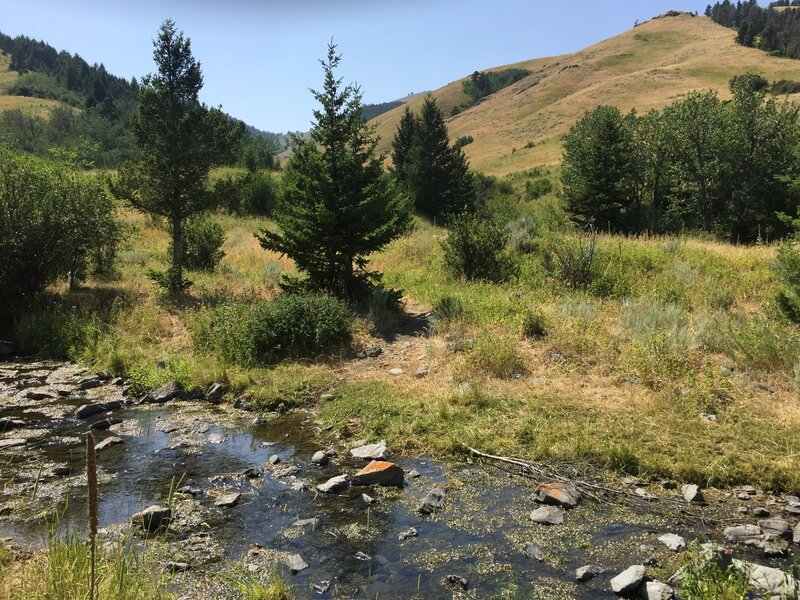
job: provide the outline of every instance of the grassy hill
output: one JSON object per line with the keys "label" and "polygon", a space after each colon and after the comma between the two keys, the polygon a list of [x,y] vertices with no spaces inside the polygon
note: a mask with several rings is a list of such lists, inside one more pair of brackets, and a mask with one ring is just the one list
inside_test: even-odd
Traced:
{"label": "grassy hill", "polygon": [[18,73],[10,69],[10,57],[4,53],[0,53],[0,112],[12,109],[21,109],[32,114],[39,116],[45,116],[50,108],[62,104],[55,100],[18,96],[8,95],[7,90],[19,77]]}
{"label": "grassy hill", "polygon": [[[771,81],[783,79],[800,81],[800,61],[770,56],[762,51],[735,44],[735,31],[716,24],[707,18],[681,14],[677,16],[656,18],[619,35],[572,54],[535,59],[494,69],[523,68],[532,72],[526,78],[488,97],[478,104],[447,121],[452,139],[467,135],[474,136],[474,142],[464,148],[472,167],[489,174],[501,175],[541,165],[559,163],[561,155],[561,137],[584,112],[599,104],[612,104],[624,111],[635,109],[641,113],[668,105],[692,90],[715,88],[723,98],[728,96],[727,83],[732,76],[747,71],[758,71]],[[446,114],[467,99],[460,79],[432,92]],[[381,149],[387,149],[405,106],[380,115],[375,121],[382,139]],[[422,97],[408,99],[407,103],[413,110],[421,107]]]}

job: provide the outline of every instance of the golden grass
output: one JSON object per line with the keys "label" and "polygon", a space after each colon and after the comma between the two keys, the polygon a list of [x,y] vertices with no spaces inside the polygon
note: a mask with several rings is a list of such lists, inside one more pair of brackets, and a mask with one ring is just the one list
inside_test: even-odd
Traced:
{"label": "golden grass", "polygon": [[[474,142],[463,148],[472,166],[488,174],[502,175],[544,164],[556,164],[560,159],[561,138],[584,112],[599,104],[613,104],[625,112],[635,108],[640,113],[668,105],[691,90],[715,88],[723,98],[728,96],[727,83],[732,76],[748,71],[758,71],[770,80],[800,80],[800,62],[773,57],[757,49],[743,47],[735,43],[735,32],[714,23],[708,18],[683,16],[656,19],[573,54],[532,60],[497,68],[524,67],[532,72],[528,77],[486,99],[479,104],[447,121],[452,140],[468,134],[474,137]],[[445,115],[466,99],[459,79],[433,92]],[[404,107],[400,106],[375,119],[383,151],[389,147]],[[407,103],[412,109],[418,110],[423,100],[418,96]],[[531,140],[537,144],[532,150],[522,148]]]}

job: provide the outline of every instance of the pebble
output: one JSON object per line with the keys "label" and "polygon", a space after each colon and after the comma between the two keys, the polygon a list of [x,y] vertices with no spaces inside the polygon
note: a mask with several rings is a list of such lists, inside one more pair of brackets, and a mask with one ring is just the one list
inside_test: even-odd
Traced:
{"label": "pebble", "polygon": [[220,507],[227,508],[235,506],[238,502],[241,494],[237,492],[230,492],[222,495],[218,497],[214,503],[215,506]]}
{"label": "pebble", "polygon": [[411,538],[417,537],[418,533],[417,529],[411,526],[409,529],[402,531],[397,538],[401,541]]}
{"label": "pebble", "polygon": [[434,488],[427,494],[418,507],[418,512],[425,514],[431,514],[443,507],[446,494],[444,490],[436,488]]}
{"label": "pebble", "polygon": [[324,466],[328,464],[330,460],[330,458],[326,452],[322,451],[318,451],[314,453],[311,459],[312,463],[317,465]]}

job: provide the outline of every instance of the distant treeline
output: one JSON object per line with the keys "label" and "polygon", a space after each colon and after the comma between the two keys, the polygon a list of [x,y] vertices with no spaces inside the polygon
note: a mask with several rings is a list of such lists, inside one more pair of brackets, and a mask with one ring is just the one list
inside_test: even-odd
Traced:
{"label": "distant treeline", "polygon": [[[20,73],[20,77],[6,90],[6,94],[55,100],[68,105],[51,108],[47,115],[36,115],[16,108],[0,113],[0,141],[13,149],[41,156],[48,155],[53,147],[63,148],[73,153],[80,163],[106,168],[118,166],[134,157],[136,149],[131,130],[131,121],[136,107],[139,85],[135,78],[128,80],[108,73],[102,64],[90,65],[79,55],[57,50],[46,43],[23,36],[11,37],[0,32],[0,50],[10,56],[10,68]],[[271,168],[276,166],[276,154],[292,145],[291,136],[261,131],[242,123],[248,135],[243,138],[242,147],[230,156],[230,162],[253,168]],[[231,117],[231,125],[242,122]]]}
{"label": "distant treeline", "polygon": [[364,105],[362,113],[362,121],[368,121],[377,117],[395,108],[404,104],[402,101],[392,101],[376,104],[370,104]]}
{"label": "distant treeline", "polygon": [[758,48],[776,55],[800,59],[800,0],[784,0],[770,3],[767,7],[761,7],[756,0],[735,3],[725,0],[706,7],[705,14],[718,24],[738,30],[737,42],[745,46]]}
{"label": "distant treeline", "polygon": [[478,103],[484,98],[526,77],[530,72],[524,69],[514,68],[503,70],[485,73],[487,72],[474,71],[469,78],[462,82],[463,91],[469,96],[470,100],[453,108],[450,114],[455,115]]}

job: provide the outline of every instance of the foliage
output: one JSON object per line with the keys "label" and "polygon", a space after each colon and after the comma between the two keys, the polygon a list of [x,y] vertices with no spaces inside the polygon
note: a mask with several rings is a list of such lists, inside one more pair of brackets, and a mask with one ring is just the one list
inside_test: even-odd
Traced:
{"label": "foliage", "polygon": [[538,247],[538,239],[540,232],[539,224],[529,215],[521,215],[506,225],[506,229],[508,234],[508,242],[511,247],[518,252],[527,253],[533,252]]}
{"label": "foliage", "polygon": [[459,110],[464,110],[477,103],[483,98],[500,90],[526,77],[530,72],[524,69],[516,68],[511,68],[498,71],[486,72],[473,72],[471,76],[462,82],[463,91],[469,96],[470,101],[459,106]]}
{"label": "foliage", "polygon": [[531,181],[527,181],[525,185],[525,195],[527,200],[535,200],[553,191],[553,186],[550,180],[546,178],[542,178]]}
{"label": "foliage", "polygon": [[495,333],[485,332],[477,336],[474,346],[466,356],[467,365],[478,373],[501,379],[509,379],[522,374],[525,370],[524,362],[517,349],[517,340],[513,337],[506,335],[499,335]]}
{"label": "foliage", "polygon": [[264,170],[259,170],[247,174],[237,187],[226,204],[230,212],[246,215],[271,216],[280,199],[280,186],[273,175]]}
{"label": "foliage", "polygon": [[382,157],[375,155],[377,141],[373,136],[373,129],[361,119],[363,108],[359,87],[351,85],[343,86],[333,73],[341,61],[334,44],[329,44],[327,60],[323,61],[324,79],[323,91],[312,92],[321,107],[314,111],[314,123],[309,140],[299,141],[284,173],[284,196],[274,216],[280,228],[279,232],[262,229],[257,236],[264,248],[289,256],[306,275],[305,287],[351,299],[364,298],[380,278],[380,274],[367,271],[367,255],[380,250],[390,242],[408,231],[412,223],[407,198],[398,192],[382,168]]}
{"label": "foliage", "polygon": [[539,310],[529,310],[524,313],[523,318],[522,333],[525,338],[536,340],[545,338],[547,335],[547,321],[543,313]]}
{"label": "foliage", "polygon": [[445,268],[452,277],[495,282],[507,281],[515,274],[516,266],[512,257],[505,249],[508,239],[508,234],[505,229],[492,221],[469,213],[463,213],[452,220],[447,239],[441,242],[444,255]]}
{"label": "foliage", "polygon": [[790,5],[787,0],[772,2],[766,7],[762,7],[754,0],[734,3],[728,0],[707,6],[705,14],[720,25],[737,29],[737,43],[750,47],[756,47],[776,55],[792,58],[800,58],[800,15],[797,10],[774,10],[773,7]]}
{"label": "foliage", "polygon": [[288,294],[284,293],[271,301],[229,302],[212,309],[201,319],[195,334],[196,343],[213,351],[226,361],[244,366],[250,366],[260,363],[274,363],[286,358],[314,358],[342,347],[351,341],[353,321],[352,314],[346,304],[339,300],[328,296]]}
{"label": "foliage", "polygon": [[430,323],[433,330],[441,330],[445,325],[453,323],[463,317],[464,311],[463,305],[458,298],[451,296],[442,296],[436,303],[431,313]]}
{"label": "foliage", "polygon": [[169,223],[172,241],[171,264],[169,270],[153,278],[165,286],[171,299],[178,301],[190,283],[183,278],[184,248],[183,224],[187,218],[205,210],[215,203],[217,197],[207,189],[208,175],[211,167],[222,160],[237,145],[242,134],[242,128],[231,129],[228,118],[218,109],[209,109],[197,99],[203,82],[200,66],[192,55],[190,41],[177,31],[174,21],[166,20],[160,28],[158,37],[154,42],[154,59],[158,67],[158,73],[143,78],[133,125],[140,153],[138,161],[121,169],[114,186],[115,193],[142,212],[165,217]]}
{"label": "foliage", "polygon": [[558,261],[560,278],[573,289],[587,287],[593,280],[593,265],[596,254],[597,234],[593,227],[587,226],[581,230],[575,238],[562,237],[551,242],[551,248]]}
{"label": "foliage", "polygon": [[187,220],[183,229],[185,250],[185,265],[188,269],[214,271],[225,254],[222,249],[225,239],[224,229],[206,215],[195,215]]}
{"label": "foliage", "polygon": [[255,172],[261,169],[271,169],[276,168],[277,162],[278,144],[273,138],[260,135],[254,135],[247,132],[242,138],[237,161],[251,172]]}
{"label": "foliage", "polygon": [[732,563],[725,564],[718,556],[706,556],[706,552],[696,547],[692,547],[687,550],[686,561],[681,570],[681,576],[679,584],[680,598],[688,600],[739,600],[748,596],[750,585],[747,577],[742,571],[735,569]]}
{"label": "foliage", "polygon": [[0,312],[9,315],[13,308],[28,304],[49,285],[67,277],[73,284],[84,277],[92,255],[116,244],[118,226],[114,218],[115,205],[100,180],[79,173],[75,165],[63,160],[48,162],[29,156],[19,155],[0,147]]}

